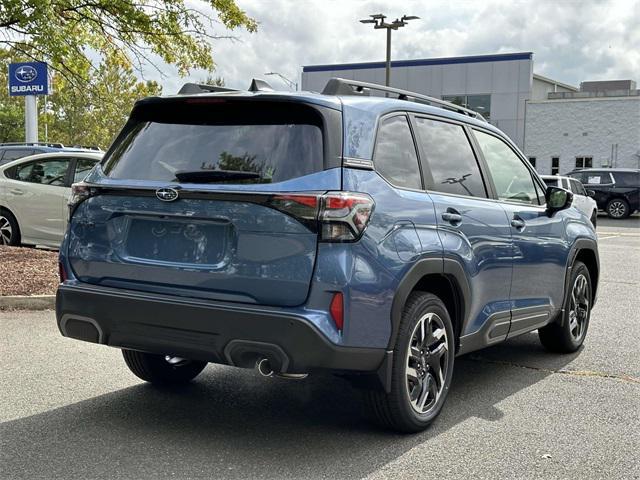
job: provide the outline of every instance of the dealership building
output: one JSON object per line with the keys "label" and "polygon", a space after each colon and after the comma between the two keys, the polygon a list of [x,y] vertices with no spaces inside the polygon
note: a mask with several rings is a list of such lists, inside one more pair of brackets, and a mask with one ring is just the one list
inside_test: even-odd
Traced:
{"label": "dealership building", "polygon": [[[635,85],[610,85],[621,90],[628,86],[625,97],[603,97],[604,93],[586,93],[578,88],[534,73],[533,52],[503,54],[428,59],[400,60],[391,62],[391,86],[443,99],[476,110],[508,135],[531,159],[541,173],[551,173],[551,166],[557,164],[557,171],[563,173],[574,168],[578,158],[591,157],[593,166],[638,167],[640,148],[638,129],[639,99]],[[385,79],[385,62],[379,62],[303,66],[302,90],[321,91],[329,79],[334,77],[383,84]],[[627,125],[618,133],[615,121],[610,128],[596,127],[600,120],[609,121],[612,117]],[[608,148],[609,155],[603,155]],[[588,84],[603,82],[584,82]]]}

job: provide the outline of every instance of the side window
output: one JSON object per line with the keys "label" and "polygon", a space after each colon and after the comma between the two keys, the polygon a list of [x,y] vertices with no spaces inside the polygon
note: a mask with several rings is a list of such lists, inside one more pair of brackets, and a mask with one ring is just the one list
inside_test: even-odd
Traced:
{"label": "side window", "polygon": [[422,185],[417,156],[409,125],[406,116],[398,115],[383,120],[380,125],[375,148],[374,163],[377,172],[395,186],[416,189],[421,189]]}
{"label": "side window", "polygon": [[585,181],[585,176],[584,172],[575,172],[568,175],[571,177],[582,183],[586,182]]}
{"label": "side window", "polygon": [[586,176],[586,183],[589,185],[605,185],[613,183],[611,176],[609,172],[589,172]]}
{"label": "side window", "polygon": [[31,162],[17,167],[14,178],[21,181],[32,183],[60,186],[65,186],[65,179],[70,160],[65,158],[61,159],[54,159]]}
{"label": "side window", "polygon": [[571,190],[568,180],[566,178],[562,178],[564,179],[561,179],[562,185],[561,184],[562,188],[563,188],[567,190]]}
{"label": "side window", "polygon": [[617,172],[613,173],[614,179],[615,177],[616,186],[623,187],[640,187],[640,172]]}
{"label": "side window", "polygon": [[7,163],[14,160],[27,156],[34,154],[34,150],[22,149],[6,149],[2,158],[2,163]]}
{"label": "side window", "polygon": [[433,180],[433,185],[429,185],[429,189],[440,192],[487,198],[486,191],[478,164],[469,141],[462,126],[418,117],[416,120],[418,140],[425,158],[422,158],[423,164],[431,173]]}
{"label": "side window", "polygon": [[579,181],[572,179],[571,182],[572,188],[571,190],[575,193],[579,195],[587,196],[585,188],[583,186]]}
{"label": "side window", "polygon": [[524,163],[506,143],[498,138],[480,131],[474,130],[475,135],[482,150],[490,171],[500,200],[536,205],[540,204],[539,197],[531,173]]}
{"label": "side window", "polygon": [[76,159],[76,164],[73,183],[80,182],[86,177],[91,169],[96,165],[97,161],[93,159],[81,158]]}

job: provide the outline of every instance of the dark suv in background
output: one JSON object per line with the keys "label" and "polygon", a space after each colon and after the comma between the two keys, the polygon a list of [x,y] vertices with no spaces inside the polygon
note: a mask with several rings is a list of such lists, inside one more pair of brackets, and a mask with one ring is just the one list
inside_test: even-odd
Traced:
{"label": "dark suv in background", "polygon": [[[210,91],[194,88],[175,96],[137,101],[128,122],[104,158],[82,183],[74,184],[68,231],[60,251],[60,275],[56,309],[58,325],[63,336],[120,348],[127,365],[140,379],[155,383],[182,383],[195,378],[209,362],[256,369],[263,375],[297,378],[321,369],[334,372],[365,388],[372,412],[383,424],[407,433],[423,429],[439,414],[450,387],[455,357],[537,329],[543,346],[554,352],[575,352],[585,340],[599,277],[597,238],[590,218],[571,206],[574,194],[560,187],[547,187],[511,140],[474,111],[415,93],[349,80],[331,79],[322,93],[271,91],[254,82],[250,91]],[[362,95],[375,88],[395,98]]]}
{"label": "dark suv in background", "polygon": [[618,219],[625,218],[640,209],[640,169],[631,169],[591,168],[571,171],[565,175],[581,180],[584,186],[595,193],[593,197],[596,201],[599,209],[604,210],[609,217]]}

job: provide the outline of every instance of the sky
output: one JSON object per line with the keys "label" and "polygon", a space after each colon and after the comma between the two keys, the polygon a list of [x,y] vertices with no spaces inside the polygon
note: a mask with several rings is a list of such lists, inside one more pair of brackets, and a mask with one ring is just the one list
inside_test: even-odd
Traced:
{"label": "sky", "polygon": [[[397,60],[530,51],[534,53],[534,72],[577,87],[581,81],[609,79],[633,79],[640,83],[640,0],[586,1],[559,0],[553,1],[505,1],[497,0],[451,1],[430,0],[426,1],[236,0],[237,4],[259,23],[257,34],[234,30],[235,40],[217,39],[213,44],[213,57],[217,67],[214,75],[224,77],[227,86],[246,89],[253,77],[266,78],[277,89],[286,89],[287,85],[274,77],[264,77],[265,72],[277,71],[299,84],[303,65],[380,61],[385,59],[386,32],[358,22],[372,13],[385,13],[392,20],[405,14],[420,16],[392,35],[392,59]],[[144,72],[144,78],[159,80],[165,94],[173,94],[186,81],[200,81],[206,77],[206,72],[196,71],[181,79],[173,67],[161,65],[162,74],[150,68]],[[219,35],[229,35],[221,26],[212,33]],[[201,8],[202,1],[187,0]]]}

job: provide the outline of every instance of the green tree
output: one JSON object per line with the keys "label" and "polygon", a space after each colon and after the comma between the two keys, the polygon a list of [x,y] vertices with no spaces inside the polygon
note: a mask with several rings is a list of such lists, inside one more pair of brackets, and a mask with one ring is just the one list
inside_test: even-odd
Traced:
{"label": "green tree", "polygon": [[49,126],[49,138],[65,144],[95,145],[104,148],[109,146],[126,121],[134,102],[142,97],[160,95],[161,87],[155,82],[144,82],[138,81],[131,66],[120,56],[113,54],[107,57],[97,68],[96,74],[92,80],[81,85],[69,82],[63,77],[58,78],[54,87],[56,91],[51,95],[46,114],[46,120]]}
{"label": "green tree", "polygon": [[10,97],[8,90],[8,65],[11,60],[10,54],[0,48],[0,143],[14,141],[19,141],[24,139],[24,100],[19,97]]}
{"label": "green tree", "polygon": [[[38,107],[40,112],[39,131],[39,139],[45,140],[45,124],[48,131],[47,140],[70,145],[93,145],[107,148],[125,123],[135,101],[142,97],[161,95],[161,87],[155,82],[142,82],[137,79],[131,66],[120,55],[112,54],[105,58],[96,68],[96,74],[91,79],[80,84],[69,82],[62,76],[57,76],[52,84],[53,94],[47,97],[46,106],[44,97],[39,97]],[[20,97],[9,97],[8,88],[0,88],[0,142],[24,141],[24,100]],[[9,53],[0,49],[0,80],[3,86],[7,84],[8,63],[14,60]]]}
{"label": "green tree", "polygon": [[[256,31],[257,23],[238,7],[233,0],[2,0],[0,7],[0,45],[24,58],[46,61],[70,83],[82,84],[95,67],[91,60],[97,52],[102,58],[117,53],[131,66],[141,71],[143,65],[154,65],[153,56],[177,67],[181,75],[186,75],[191,69],[202,68],[212,71],[215,65],[212,55],[212,40],[230,37],[212,34],[216,25],[231,30],[243,28],[251,32]],[[208,9],[213,9],[213,14],[204,13]]]}

